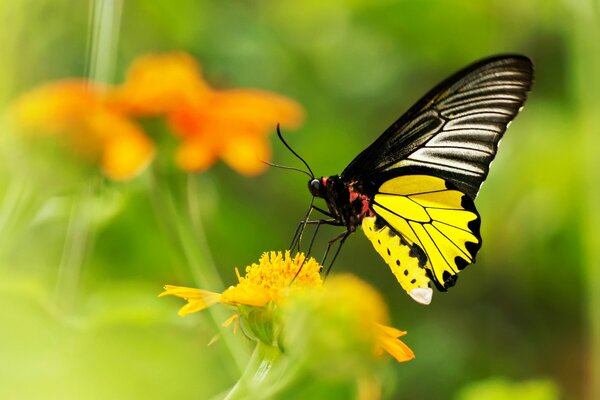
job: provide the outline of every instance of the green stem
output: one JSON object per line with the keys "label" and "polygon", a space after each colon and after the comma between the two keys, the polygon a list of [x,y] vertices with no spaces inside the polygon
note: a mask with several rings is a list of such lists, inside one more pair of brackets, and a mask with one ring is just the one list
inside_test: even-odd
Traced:
{"label": "green stem", "polygon": [[282,354],[279,349],[265,344],[261,341],[257,341],[256,346],[247,366],[239,380],[225,396],[222,400],[253,399],[263,399],[270,398],[273,393],[269,389],[269,385],[273,379],[267,379],[272,376],[276,365]]}
{"label": "green stem", "polygon": [[76,303],[81,274],[88,250],[93,242],[93,217],[91,213],[93,208],[91,203],[97,193],[98,177],[85,183],[81,191],[75,198],[72,205],[66,232],[63,250],[58,270],[57,279],[55,287],[55,298],[58,305],[63,311],[72,312]]}
{"label": "green stem", "polygon": [[[65,244],[59,267],[55,293],[59,306],[67,311],[71,311],[75,303],[82,269],[88,247],[93,240],[91,226],[93,222],[90,212],[90,201],[96,193],[100,178],[92,178],[85,186],[73,204],[67,228]],[[90,31],[88,36],[89,68],[88,74],[90,79],[97,82],[109,82],[112,75],[119,34],[122,5],[122,0],[95,0],[90,3]]]}
{"label": "green stem", "polygon": [[190,226],[196,239],[197,248],[205,257],[205,267],[208,271],[213,282],[206,282],[216,289],[220,290],[225,288],[221,279],[209,246],[204,226],[201,212],[202,208],[201,199],[198,193],[202,193],[205,200],[212,197],[209,193],[214,192],[212,183],[207,178],[203,179],[203,184],[199,188],[193,174],[188,174],[187,177],[185,190],[186,194],[186,208],[189,216]]}
{"label": "green stem", "polygon": [[[27,184],[20,180],[14,179],[8,185],[0,206],[0,237],[6,238],[15,236],[15,232],[18,228],[20,222],[23,226],[26,223],[22,221],[24,214],[27,214],[25,210],[29,208],[32,202],[32,194],[30,189]],[[9,241],[3,240],[0,244],[0,254],[3,254]]]}
{"label": "green stem", "polygon": [[90,29],[87,39],[87,48],[89,55],[89,63],[87,66],[89,79],[95,82],[108,83],[110,82],[114,74],[116,55],[117,51],[123,5],[123,0],[92,0],[89,4],[90,6],[89,23]]}
{"label": "green stem", "polygon": [[587,289],[587,302],[589,341],[589,380],[583,384],[588,388],[588,399],[600,399],[600,337],[600,267],[600,237],[597,232],[600,221],[598,206],[600,202],[600,165],[597,152],[599,146],[598,135],[600,128],[598,89],[600,85],[600,41],[600,2],[596,0],[581,0],[568,3],[572,8],[571,31],[573,35],[573,53],[571,59],[575,81],[572,85],[577,103],[579,125],[573,130],[581,133],[581,162],[580,171],[585,171],[581,199],[583,205],[582,224],[583,249]]}
{"label": "green stem", "polygon": [[[178,252],[183,258],[191,273],[197,287],[214,291],[222,291],[224,286],[212,257],[202,222],[199,215],[190,215],[190,205],[178,203],[175,195],[167,180],[160,176],[156,168],[153,168],[151,176],[151,189],[153,204],[159,221]],[[238,339],[229,334],[225,334],[220,337],[225,343],[238,371],[243,371],[246,359],[245,352]],[[222,329],[219,325],[229,317],[224,309],[217,307],[211,307],[208,311],[211,322],[216,330]],[[190,185],[186,185],[184,191],[186,200],[192,195],[187,193]]]}

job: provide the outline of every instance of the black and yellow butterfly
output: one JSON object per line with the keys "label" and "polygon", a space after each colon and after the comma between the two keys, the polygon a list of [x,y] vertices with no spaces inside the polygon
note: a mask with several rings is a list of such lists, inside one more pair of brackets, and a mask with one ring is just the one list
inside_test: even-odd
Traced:
{"label": "black and yellow butterfly", "polygon": [[455,284],[458,272],[474,261],[482,242],[480,234],[480,217],[473,202],[496,154],[499,142],[508,125],[522,107],[532,84],[533,68],[530,59],[520,55],[502,55],[485,59],[463,69],[445,80],[424,96],[349,164],[340,175],[309,180],[309,189],[314,197],[324,198],[329,211],[310,206],[330,217],[317,222],[346,227],[345,231],[336,239],[341,239],[340,246],[359,225],[389,266],[404,290],[417,302],[429,305],[432,295],[431,282],[443,292]]}

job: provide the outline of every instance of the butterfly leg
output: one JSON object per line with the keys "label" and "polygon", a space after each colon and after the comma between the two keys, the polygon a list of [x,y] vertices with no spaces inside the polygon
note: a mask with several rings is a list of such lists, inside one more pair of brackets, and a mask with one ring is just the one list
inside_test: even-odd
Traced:
{"label": "butterfly leg", "polygon": [[297,247],[297,251],[301,250],[300,249],[300,239],[302,234],[301,233],[311,221],[307,221],[303,219],[299,222],[294,234],[292,241],[288,248],[292,251]]}
{"label": "butterfly leg", "polygon": [[304,218],[300,222],[295,232],[291,243],[288,249],[293,250],[297,245],[299,252],[299,248],[304,229],[305,229],[308,221],[313,210],[314,197],[312,197],[309,207]]}
{"label": "butterfly leg", "polygon": [[[294,281],[301,271],[303,267],[305,262],[309,259],[312,251],[312,248],[319,230],[320,226],[324,224],[337,226],[338,224],[335,219],[330,219],[328,220],[313,220],[303,221],[300,223],[305,225],[312,224],[316,224],[316,226],[312,236],[304,259],[298,270],[291,281],[290,284],[294,282]],[[300,249],[298,243],[298,252]]]}
{"label": "butterfly leg", "polygon": [[322,209],[316,206],[313,206],[312,208],[317,211],[331,218],[335,218],[334,215],[329,212]]}
{"label": "butterfly leg", "polygon": [[330,220],[319,220],[323,223],[333,224],[331,223],[337,221],[332,214],[320,208],[313,205],[314,197],[313,197],[310,204],[309,208],[305,216],[298,226],[296,230],[289,248],[292,252],[296,247],[299,252],[302,239],[306,225],[310,224],[314,224],[319,221],[310,221],[309,219],[312,212],[314,210],[318,211],[326,216],[330,217]]}
{"label": "butterfly leg", "polygon": [[[320,224],[327,224],[337,226],[341,225],[340,219],[335,218],[334,215],[320,208],[315,206],[311,206],[311,209],[308,214],[309,216],[313,209],[331,218],[327,219],[320,219],[317,228],[316,228],[312,238],[308,253],[310,253],[310,249],[312,248],[312,243],[313,243]],[[309,222],[314,223],[316,221],[308,221],[308,218],[303,221],[305,222],[299,237],[298,242],[298,250],[299,252],[303,233],[306,226]]]}
{"label": "butterfly leg", "polygon": [[296,251],[300,251],[301,239],[299,232],[305,230],[306,226],[311,225],[317,225],[313,234],[310,244],[308,252],[309,252],[315,239],[316,233],[318,231],[320,224],[334,224],[336,220],[332,219],[326,220],[304,220],[300,221],[297,227],[293,242],[288,249],[293,252],[296,247]]}
{"label": "butterfly leg", "polygon": [[325,254],[323,258],[322,265],[324,265],[329,252],[333,244],[339,240],[340,242],[331,262],[327,268],[325,275],[325,279],[327,277],[336,259],[340,252],[343,245],[348,237],[352,233],[350,230],[346,230],[335,237],[329,241]]}

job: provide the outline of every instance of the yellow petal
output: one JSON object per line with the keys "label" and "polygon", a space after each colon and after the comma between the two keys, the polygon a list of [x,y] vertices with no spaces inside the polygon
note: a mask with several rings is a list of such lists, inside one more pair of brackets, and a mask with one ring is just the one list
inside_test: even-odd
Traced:
{"label": "yellow petal", "polygon": [[80,125],[83,118],[95,109],[98,103],[98,94],[95,88],[87,80],[66,80],[44,85],[34,89],[24,94],[13,104],[11,112],[16,123],[25,128],[42,132],[55,133],[62,133]]}
{"label": "yellow petal", "polygon": [[379,346],[393,357],[399,362],[409,361],[415,357],[413,351],[404,343],[397,338],[407,333],[395,328],[379,324],[376,324],[376,335]]}
{"label": "yellow petal", "polygon": [[220,295],[214,294],[201,299],[188,299],[188,303],[179,309],[178,314],[182,317],[193,313],[201,311],[219,302]]}
{"label": "yellow petal", "polygon": [[160,297],[170,295],[183,298],[189,302],[179,310],[178,314],[182,316],[188,315],[188,314],[200,311],[222,301],[221,298],[221,294],[200,289],[167,285],[165,287],[165,291],[158,295]]}
{"label": "yellow petal", "polygon": [[400,330],[394,327],[384,325],[380,324],[377,324],[378,329],[381,330],[382,333],[386,335],[392,336],[396,338],[403,336],[407,334],[407,332],[405,331]]}
{"label": "yellow petal", "polygon": [[262,307],[272,300],[268,292],[264,287],[247,285],[239,285],[226,289],[222,295],[222,302],[230,304],[240,304],[258,307]]}

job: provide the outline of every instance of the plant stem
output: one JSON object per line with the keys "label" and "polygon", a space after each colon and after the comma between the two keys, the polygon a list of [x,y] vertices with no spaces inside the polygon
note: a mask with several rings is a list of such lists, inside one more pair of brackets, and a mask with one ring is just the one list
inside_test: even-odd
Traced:
{"label": "plant stem", "polygon": [[[158,219],[178,253],[182,256],[192,275],[196,286],[214,291],[222,291],[224,286],[212,257],[202,222],[198,215],[190,214],[190,205],[178,203],[172,189],[164,177],[160,177],[156,167],[152,169],[151,180],[151,190],[153,203]],[[225,343],[239,373],[244,369],[246,357],[245,351],[238,340],[230,334],[225,334],[220,337]],[[229,317],[223,309],[218,307],[212,307],[208,309],[211,322],[216,329],[221,329],[220,324]],[[186,185],[183,190],[186,194],[183,198],[188,199],[191,195],[187,193],[190,185]],[[193,221],[196,226],[191,226]]]}
{"label": "plant stem", "polygon": [[59,265],[55,290],[55,298],[58,305],[63,311],[69,312],[73,311],[77,298],[77,294],[82,270],[88,250],[93,242],[93,218],[91,214],[93,208],[90,204],[97,192],[98,178],[93,178],[84,184],[83,188],[75,198],[72,205],[66,232],[63,250]]}
{"label": "plant stem", "polygon": [[256,346],[247,366],[239,380],[225,396],[222,400],[253,399],[270,398],[272,393],[269,389],[267,379],[271,376],[275,366],[281,355],[280,349],[267,345],[257,340]]}
{"label": "plant stem", "polygon": [[89,61],[87,74],[90,80],[102,83],[109,83],[113,76],[120,29],[121,18],[123,5],[123,0],[91,0],[90,5],[89,23],[90,29],[87,38],[87,50],[89,54]]}
{"label": "plant stem", "polygon": [[598,89],[600,85],[600,41],[600,3],[596,0],[580,0],[569,3],[573,13],[571,21],[573,25],[570,30],[573,34],[573,49],[572,60],[575,94],[577,105],[579,125],[573,130],[581,132],[581,164],[579,168],[584,177],[582,192],[583,212],[582,217],[583,249],[587,290],[587,316],[589,336],[589,373],[584,384],[588,391],[587,395],[589,399],[600,399],[600,289],[600,237],[597,232],[600,221],[598,206],[600,202],[600,165],[597,152],[599,146],[598,135],[600,124]]}
{"label": "plant stem", "polygon": [[[25,224],[22,220],[24,214],[26,214],[25,210],[30,207],[32,201],[31,190],[26,183],[14,178],[8,185],[0,206],[0,237],[6,238],[15,236],[15,229],[18,229],[19,223]],[[0,244],[0,254],[4,253],[6,247],[9,243],[4,239]]]}

